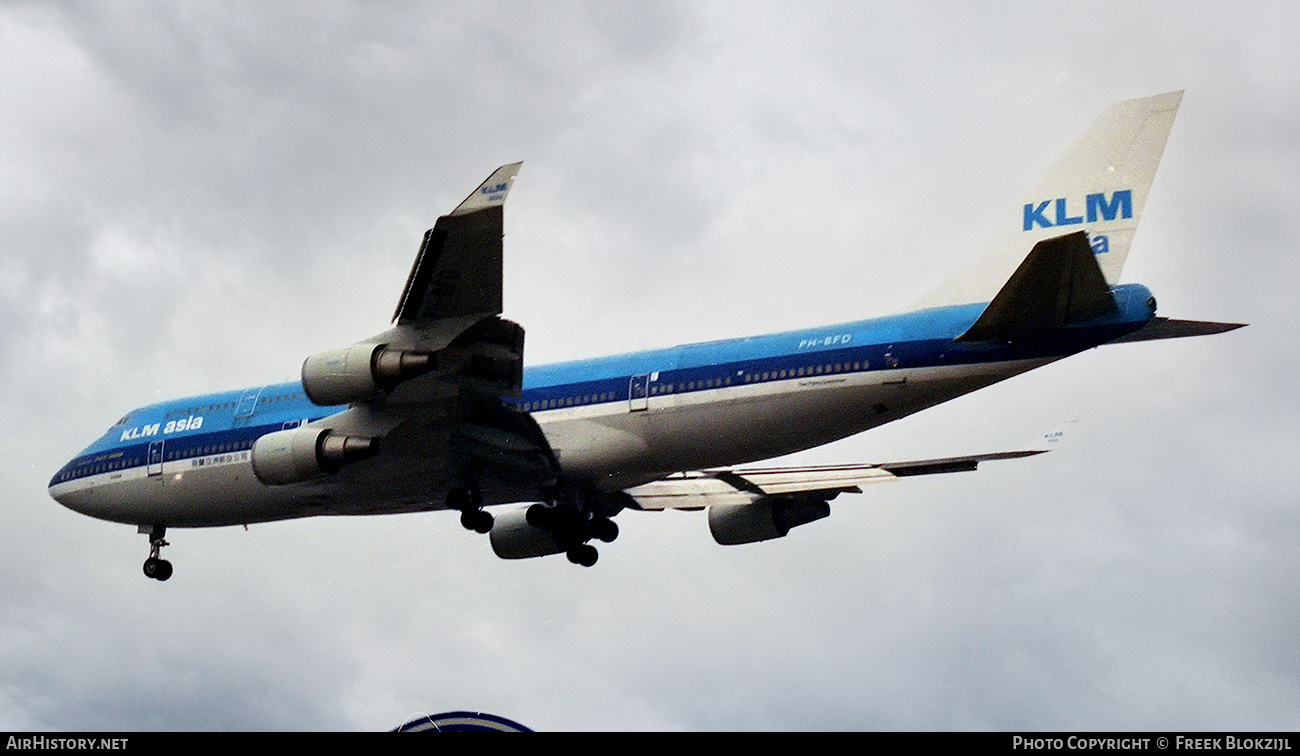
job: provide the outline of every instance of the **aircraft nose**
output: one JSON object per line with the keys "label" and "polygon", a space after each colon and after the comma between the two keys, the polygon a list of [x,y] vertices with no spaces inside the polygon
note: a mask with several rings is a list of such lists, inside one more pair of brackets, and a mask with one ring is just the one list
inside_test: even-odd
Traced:
{"label": "aircraft nose", "polygon": [[73,488],[68,485],[52,482],[48,490],[51,497],[61,505],[75,512],[98,519],[111,520],[115,519],[112,505],[100,493],[98,489]]}
{"label": "aircraft nose", "polygon": [[149,508],[153,501],[141,496],[140,492],[124,488],[122,480],[104,480],[105,476],[96,476],[94,467],[87,468],[84,464],[69,463],[51,478],[48,488],[49,494],[56,502],[73,511],[93,518],[115,522],[132,523],[157,521],[157,512]]}
{"label": "aircraft nose", "polygon": [[73,478],[70,472],[71,462],[53,476],[49,483],[48,488],[49,495],[58,503],[74,511],[84,514],[95,516],[88,506],[88,498],[83,490],[80,494],[71,486]]}
{"label": "aircraft nose", "polygon": [[50,496],[58,503],[66,507],[74,509],[73,503],[73,499],[67,492],[61,491],[53,485],[49,489]]}
{"label": "aircraft nose", "polygon": [[66,466],[55,474],[50,481],[47,488],[50,496],[57,502],[67,507],[76,509],[72,505],[72,498],[66,486],[63,484],[66,479]]}

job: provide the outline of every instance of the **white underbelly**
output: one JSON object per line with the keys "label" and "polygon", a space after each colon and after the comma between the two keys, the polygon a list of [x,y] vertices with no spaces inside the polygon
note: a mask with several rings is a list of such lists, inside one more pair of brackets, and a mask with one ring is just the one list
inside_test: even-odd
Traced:
{"label": "white underbelly", "polygon": [[747,463],[788,454],[845,438],[1047,363],[1049,359],[818,376],[649,397],[644,410],[632,410],[628,401],[534,413],[567,475],[591,480],[606,488],[623,488],[673,472]]}

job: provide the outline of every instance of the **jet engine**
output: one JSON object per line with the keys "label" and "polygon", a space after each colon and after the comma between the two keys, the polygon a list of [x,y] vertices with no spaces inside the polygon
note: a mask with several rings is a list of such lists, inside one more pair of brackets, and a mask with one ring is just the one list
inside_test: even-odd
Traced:
{"label": "jet engine", "polygon": [[304,361],[302,369],[302,383],[306,394],[316,405],[329,406],[349,403],[369,398],[381,390],[390,388],[396,384],[424,373],[436,366],[436,356],[426,352],[388,348],[386,344],[359,343],[350,347],[323,352],[309,357]]}
{"label": "jet engine", "polygon": [[808,496],[786,495],[763,497],[751,504],[719,505],[710,507],[708,515],[710,530],[716,542],[723,545],[738,545],[783,537],[787,535],[790,529],[828,516],[830,512],[829,503],[824,499]]}
{"label": "jet engine", "polygon": [[345,465],[373,456],[379,449],[379,439],[337,434],[328,429],[302,427],[270,433],[258,438],[252,447],[251,462],[254,473],[261,482],[268,485],[281,485],[300,482],[336,472]]}
{"label": "jet engine", "polygon": [[554,540],[551,530],[534,526],[528,520],[527,511],[536,504],[512,508],[496,515],[490,535],[490,541],[494,552],[502,559],[519,559],[545,556],[566,551]]}

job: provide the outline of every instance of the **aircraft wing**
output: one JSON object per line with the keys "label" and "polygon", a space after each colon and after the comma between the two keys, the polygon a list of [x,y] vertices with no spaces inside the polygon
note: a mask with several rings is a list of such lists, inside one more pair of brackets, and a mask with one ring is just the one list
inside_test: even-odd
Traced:
{"label": "aircraft wing", "polygon": [[762,467],[708,470],[685,472],[626,490],[641,509],[650,510],[743,506],[781,498],[828,501],[843,493],[860,493],[864,485],[895,480],[904,477],[975,470],[980,462],[1027,457],[1050,451],[1065,435],[1068,424],[1053,429],[1023,449],[961,456],[895,462],[795,467]]}
{"label": "aircraft wing", "polygon": [[[353,444],[372,451],[372,468],[365,476],[331,478],[330,486],[357,486],[354,498],[408,503],[455,487],[474,490],[473,500],[477,505],[479,484],[524,484],[527,489],[554,480],[560,471],[554,454],[533,417],[502,399],[519,396],[522,387],[524,328],[500,316],[502,309],[503,205],[522,163],[501,166],[451,212],[439,218],[425,234],[395,312],[393,328],[353,346],[308,357],[303,369],[303,387],[312,401],[325,406],[348,404],[350,408],[310,424],[309,431],[325,430],[340,438],[371,439]],[[273,482],[294,482],[291,476]]]}
{"label": "aircraft wing", "polygon": [[502,312],[502,262],[503,204],[522,163],[513,163],[499,168],[448,215],[440,217],[433,228],[427,231],[394,315],[394,321],[400,326],[419,326],[439,320],[477,314],[495,314]]}

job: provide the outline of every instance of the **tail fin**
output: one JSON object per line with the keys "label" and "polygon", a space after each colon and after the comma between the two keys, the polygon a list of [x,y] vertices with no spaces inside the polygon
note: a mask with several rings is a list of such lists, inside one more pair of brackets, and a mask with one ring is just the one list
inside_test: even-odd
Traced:
{"label": "tail fin", "polygon": [[1022,203],[1006,212],[994,237],[994,247],[956,273],[916,303],[918,308],[991,301],[1023,260],[1027,250],[1042,241],[1073,231],[1087,231],[1090,246],[1109,285],[1118,282],[1183,93],[1179,91],[1119,102],[1106,109]]}

